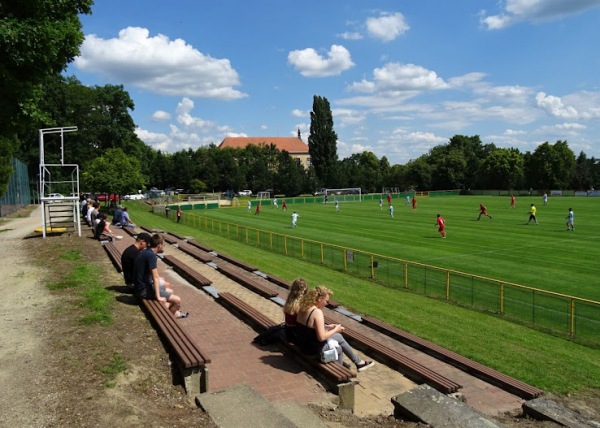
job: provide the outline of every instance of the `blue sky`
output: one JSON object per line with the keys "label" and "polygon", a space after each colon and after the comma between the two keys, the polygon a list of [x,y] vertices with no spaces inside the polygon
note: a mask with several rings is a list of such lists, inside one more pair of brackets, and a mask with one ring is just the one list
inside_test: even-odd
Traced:
{"label": "blue sky", "polygon": [[81,17],[86,38],[80,55],[66,70],[87,85],[123,84],[135,103],[134,117],[139,137],[150,146],[170,153],[222,141],[227,136],[295,136],[300,128],[304,142],[308,141],[313,95],[325,96],[332,106],[340,159],[367,150],[394,163],[405,164],[457,134],[479,135],[484,142],[531,152],[544,141],[567,140],[575,154],[581,152],[600,158],[600,0],[451,0],[388,1],[328,0],[316,1],[268,0],[207,2],[194,0],[97,0],[92,15]]}

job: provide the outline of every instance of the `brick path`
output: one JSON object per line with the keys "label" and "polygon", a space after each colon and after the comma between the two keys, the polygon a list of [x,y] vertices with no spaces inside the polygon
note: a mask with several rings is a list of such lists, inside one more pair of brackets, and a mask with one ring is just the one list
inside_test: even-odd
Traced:
{"label": "brick path", "polygon": [[[278,351],[276,347],[261,348],[254,346],[251,342],[256,332],[221,306],[209,295],[191,286],[164,263],[160,262],[159,271],[171,283],[176,294],[182,297],[184,310],[190,311],[190,317],[180,321],[188,332],[212,359],[209,368],[209,389],[215,391],[242,383],[247,384],[272,401],[293,401],[303,403],[320,403],[336,399],[333,395],[326,392],[318,382],[291,358]],[[438,372],[462,385],[460,393],[464,395],[469,405],[489,416],[520,410],[523,400],[457,369],[392,339],[336,312],[327,310],[327,315],[343,324],[371,337],[375,337],[390,348],[396,349],[417,362]],[[389,415],[394,413],[390,398],[409,390],[416,385],[397,371],[377,362],[374,367],[358,374],[355,412],[358,416]],[[213,269],[171,246],[166,244],[165,254],[174,255],[213,281],[213,286],[220,292],[229,292],[236,295],[276,321],[283,321],[282,309],[279,305],[250,291]],[[260,278],[265,284],[279,292],[281,298],[285,299],[288,291]],[[127,236],[121,241],[117,241],[118,248],[125,249],[133,240]],[[357,352],[362,357],[368,359],[364,354]]]}

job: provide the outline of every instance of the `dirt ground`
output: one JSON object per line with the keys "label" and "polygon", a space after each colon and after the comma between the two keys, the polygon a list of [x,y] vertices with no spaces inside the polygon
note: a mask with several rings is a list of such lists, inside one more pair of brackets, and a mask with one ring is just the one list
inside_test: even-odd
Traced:
{"label": "dirt ground", "polygon": [[[85,237],[63,235],[43,238],[32,231],[41,224],[39,211],[28,210],[8,221],[0,220],[0,272],[3,282],[0,303],[0,419],[1,427],[60,427],[67,426],[90,427],[135,426],[154,427],[216,427],[211,419],[194,405],[186,395],[161,341],[133,298],[123,286],[122,277],[117,273],[98,244]],[[50,291],[46,285],[56,282],[73,268],[74,263],[96,264],[103,285],[115,296],[112,307],[113,323],[106,325],[88,325],[80,322],[86,311],[81,305],[82,298],[76,289]],[[359,419],[347,414],[323,409],[315,409],[330,427],[415,427],[419,424],[403,423],[386,418]],[[593,419],[600,420],[600,396],[596,390],[571,397],[555,397],[564,403]],[[511,427],[552,427],[557,425],[508,416],[501,421]],[[60,256],[70,252],[81,254],[81,259],[75,262]],[[121,368],[116,376],[111,369],[116,365]]]}

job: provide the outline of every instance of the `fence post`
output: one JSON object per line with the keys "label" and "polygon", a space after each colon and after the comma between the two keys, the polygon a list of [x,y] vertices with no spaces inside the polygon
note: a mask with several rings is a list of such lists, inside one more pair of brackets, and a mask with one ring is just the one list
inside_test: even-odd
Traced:
{"label": "fence post", "polygon": [[323,244],[320,244],[320,261],[322,265],[324,262],[324,253]]}
{"label": "fence post", "polygon": [[504,314],[504,283],[500,283],[500,312],[503,316]]}
{"label": "fence post", "polygon": [[571,337],[575,337],[575,301],[572,297],[570,300],[570,331],[569,333]]}
{"label": "fence post", "polygon": [[347,268],[347,251],[344,247],[343,252],[343,262],[344,272],[346,272]]}
{"label": "fence post", "polygon": [[447,302],[449,300],[450,290],[450,271],[446,271],[446,298]]}
{"label": "fence post", "polygon": [[406,261],[404,264],[405,269],[404,282],[405,283],[404,286],[407,290],[408,288],[408,264]]}
{"label": "fence post", "polygon": [[286,255],[288,255],[287,244],[287,236],[284,236],[284,250]]}

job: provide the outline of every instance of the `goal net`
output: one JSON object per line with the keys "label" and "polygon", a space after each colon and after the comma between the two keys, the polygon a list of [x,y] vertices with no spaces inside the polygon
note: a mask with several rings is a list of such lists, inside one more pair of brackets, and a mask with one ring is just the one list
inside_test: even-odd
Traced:
{"label": "goal net", "polygon": [[262,191],[257,193],[257,198],[259,201],[266,200],[270,199],[270,192]]}
{"label": "goal net", "polygon": [[324,193],[324,199],[329,203],[333,203],[337,200],[339,202],[362,202],[362,193],[360,188],[341,188],[339,189],[326,189]]}

